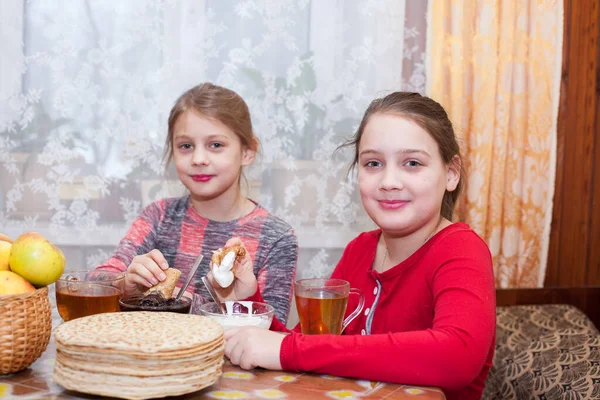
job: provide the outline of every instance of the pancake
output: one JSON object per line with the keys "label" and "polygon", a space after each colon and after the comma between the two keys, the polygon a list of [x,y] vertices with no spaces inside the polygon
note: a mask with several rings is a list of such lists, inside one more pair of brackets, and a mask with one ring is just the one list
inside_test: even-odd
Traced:
{"label": "pancake", "polygon": [[165,280],[160,282],[153,286],[147,289],[143,294],[145,296],[155,293],[160,294],[164,299],[169,299],[173,296],[173,292],[177,282],[181,275],[181,271],[177,269],[173,268],[169,268],[163,272],[167,275],[166,276]]}

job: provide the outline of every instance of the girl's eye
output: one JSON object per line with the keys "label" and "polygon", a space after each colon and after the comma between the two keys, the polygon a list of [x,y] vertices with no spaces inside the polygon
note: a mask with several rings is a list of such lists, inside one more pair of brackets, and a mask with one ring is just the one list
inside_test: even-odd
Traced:
{"label": "girl's eye", "polygon": [[188,143],[183,143],[185,144],[181,144],[177,147],[184,150],[186,150],[192,149],[193,146],[192,145]]}
{"label": "girl's eye", "polygon": [[379,167],[383,164],[377,161],[367,161],[364,166],[368,168],[374,168]]}
{"label": "girl's eye", "polygon": [[406,165],[410,167],[417,167],[422,165],[421,163],[415,160],[411,160],[407,162]]}
{"label": "girl's eye", "polygon": [[216,149],[221,148],[224,146],[223,144],[218,142],[213,142],[215,143],[211,143],[209,147],[212,148]]}

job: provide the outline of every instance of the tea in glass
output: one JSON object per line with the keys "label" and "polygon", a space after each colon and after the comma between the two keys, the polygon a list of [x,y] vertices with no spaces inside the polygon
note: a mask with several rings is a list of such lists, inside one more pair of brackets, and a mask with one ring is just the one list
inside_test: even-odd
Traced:
{"label": "tea in glass", "polygon": [[341,334],[342,331],[343,321],[349,296],[321,289],[313,289],[306,292],[302,295],[295,295],[296,304],[303,333],[312,334]]}
{"label": "tea in glass", "polygon": [[56,299],[58,311],[64,321],[69,321],[73,319],[95,314],[109,312],[115,312],[119,311],[119,300],[122,294],[122,286],[124,278],[124,274],[110,271],[74,271],[65,273],[56,283]]}
{"label": "tea in glass", "polygon": [[[350,285],[347,281],[339,279],[325,279],[316,278],[312,279],[303,279],[295,282],[294,286],[295,290],[295,294],[296,306],[300,321],[302,334],[341,334],[345,327],[362,311],[364,304],[364,296],[360,290],[356,289],[351,289]],[[359,304],[356,309],[344,320],[349,294],[355,294],[360,296]]]}

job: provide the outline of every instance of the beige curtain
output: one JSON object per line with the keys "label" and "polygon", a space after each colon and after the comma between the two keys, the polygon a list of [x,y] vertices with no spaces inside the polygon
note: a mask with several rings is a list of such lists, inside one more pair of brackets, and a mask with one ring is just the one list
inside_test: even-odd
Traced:
{"label": "beige curtain", "polygon": [[429,19],[427,74],[427,93],[447,109],[460,137],[467,174],[467,189],[458,210],[458,218],[467,222],[487,241],[494,258],[497,287],[538,287],[543,285],[548,248],[554,188],[556,147],[556,132],[562,52],[563,0],[518,0],[512,1],[470,0],[436,0],[430,2]]}

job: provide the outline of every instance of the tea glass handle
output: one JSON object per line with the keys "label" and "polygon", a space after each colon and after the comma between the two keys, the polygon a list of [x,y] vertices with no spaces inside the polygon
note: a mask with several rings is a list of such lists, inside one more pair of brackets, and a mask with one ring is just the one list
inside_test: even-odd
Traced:
{"label": "tea glass handle", "polygon": [[359,303],[354,311],[344,319],[342,327],[342,333],[345,328],[346,328],[348,324],[354,320],[362,311],[365,303],[365,297],[362,291],[358,289],[352,288],[351,288],[349,293],[350,295],[354,294],[359,296]]}

